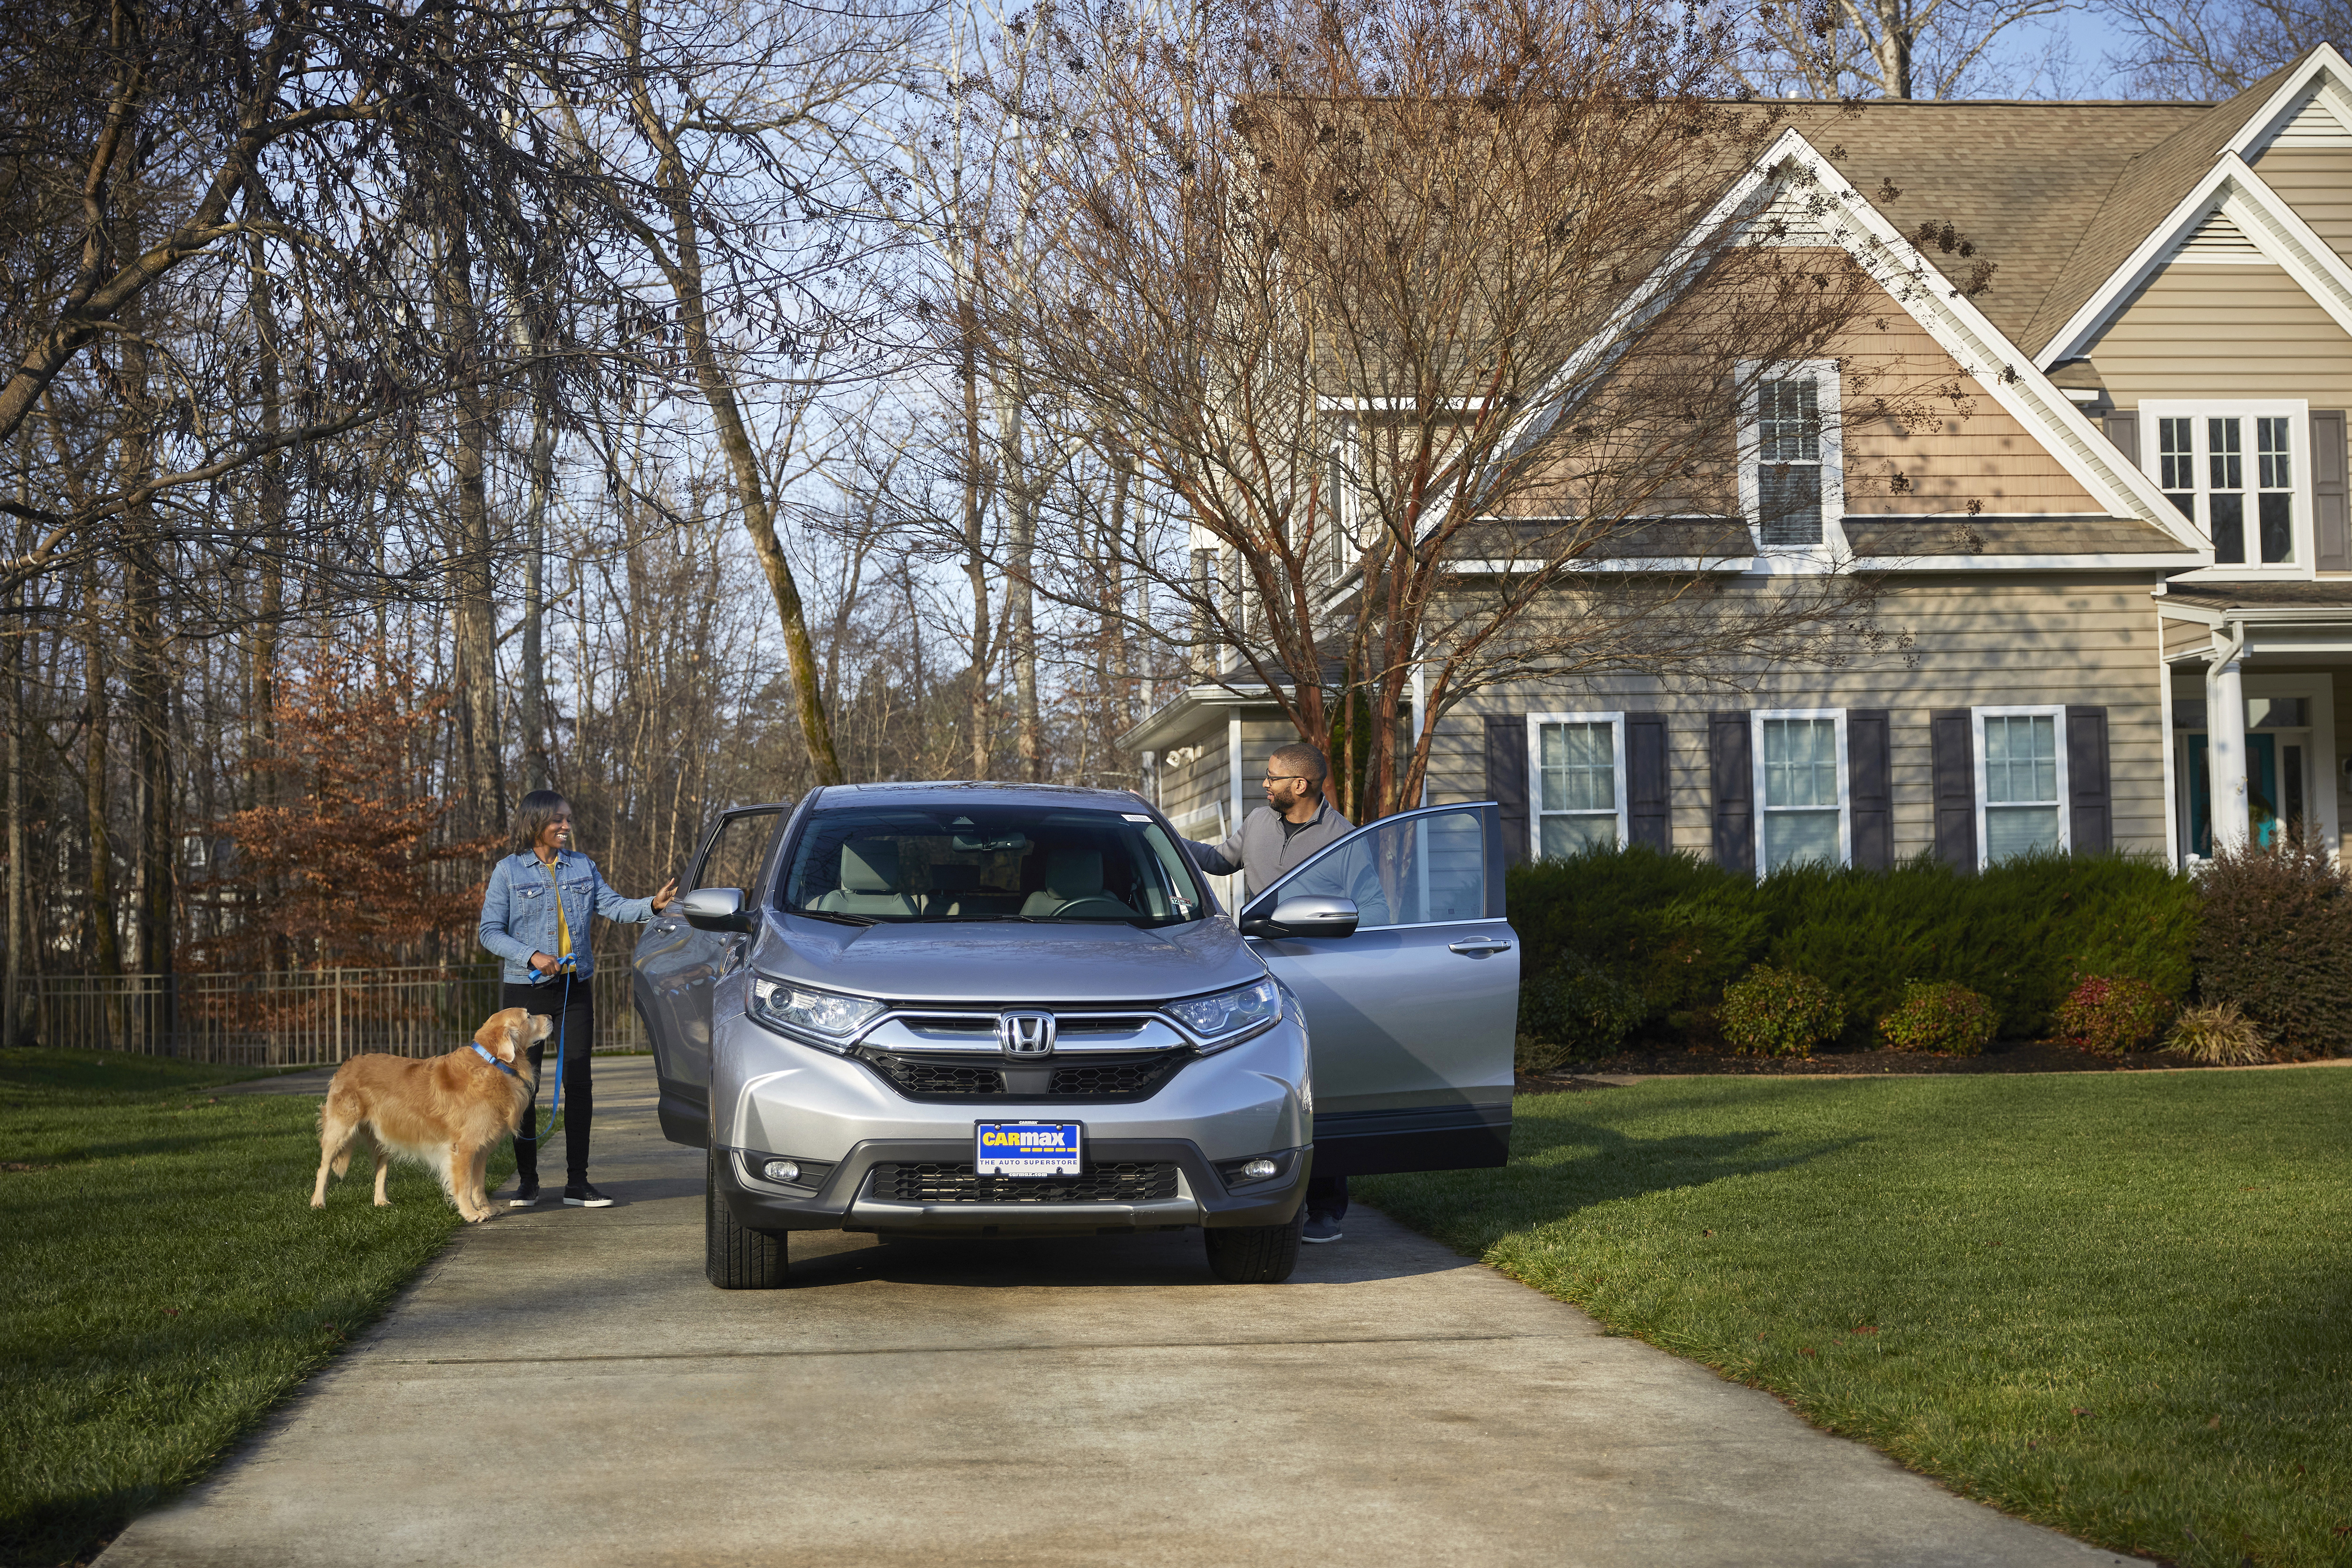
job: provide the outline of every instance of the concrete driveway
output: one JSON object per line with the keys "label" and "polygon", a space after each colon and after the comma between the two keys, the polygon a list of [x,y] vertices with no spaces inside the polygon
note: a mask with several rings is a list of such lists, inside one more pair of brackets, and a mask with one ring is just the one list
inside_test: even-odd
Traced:
{"label": "concrete driveway", "polygon": [[[1636,1342],[1602,1336],[1590,1319],[1359,1208],[1341,1244],[1310,1250],[1288,1286],[1228,1287],[1207,1272],[1197,1233],[1080,1242],[881,1243],[862,1236],[796,1237],[790,1291],[722,1294],[701,1278],[701,1155],[659,1141],[647,1058],[598,1061],[597,1178],[621,1207],[525,1211],[463,1234],[373,1331],[199,1489],[131,1526],[100,1560],[108,1568],[273,1564],[2094,1564],[2128,1562],[1958,1499],[1857,1445],[1814,1432],[1772,1400]],[[366,1203],[366,1179],[353,1177],[330,1201]]]}

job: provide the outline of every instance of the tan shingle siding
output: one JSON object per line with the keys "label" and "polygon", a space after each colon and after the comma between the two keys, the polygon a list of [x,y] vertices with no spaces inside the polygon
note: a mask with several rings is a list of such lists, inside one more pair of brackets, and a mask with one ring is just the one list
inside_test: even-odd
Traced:
{"label": "tan shingle siding", "polygon": [[2267,150],[2254,165],[2256,174],[2344,258],[2352,262],[2352,149],[2295,149]]}
{"label": "tan shingle siding", "polygon": [[[2352,406],[2352,338],[2282,269],[2273,266],[2175,264],[2163,269],[2136,294],[2088,351],[2117,406],[2130,408],[2147,399],[2306,398],[2321,408]],[[2143,448],[2149,447],[2154,436],[2143,429]]]}

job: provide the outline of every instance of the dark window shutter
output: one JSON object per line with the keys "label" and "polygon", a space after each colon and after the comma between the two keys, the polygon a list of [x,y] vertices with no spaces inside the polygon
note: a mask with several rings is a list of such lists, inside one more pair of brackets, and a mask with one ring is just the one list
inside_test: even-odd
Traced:
{"label": "dark window shutter", "polygon": [[1528,768],[1528,729],[1523,713],[1486,718],[1486,796],[1497,803],[1506,864],[1522,864],[1529,859],[1530,821]]}
{"label": "dark window shutter", "polygon": [[1711,713],[1709,722],[1709,749],[1713,797],[1713,853],[1717,863],[1730,870],[1752,873],[1756,865],[1751,754],[1750,717],[1746,711]]}
{"label": "dark window shutter", "polygon": [[2352,571],[2352,510],[2347,510],[2347,413],[2343,410],[2314,410],[2309,416],[2313,474],[2316,569],[2324,571]]}
{"label": "dark window shutter", "polygon": [[1968,873],[1978,868],[1972,717],[1969,709],[1935,710],[1931,715],[1931,763],[1935,812],[1934,843],[1937,858]]}
{"label": "dark window shutter", "polygon": [[1662,713],[1629,713],[1624,717],[1627,767],[1628,842],[1665,851],[1671,848],[1667,733],[1666,717]]}
{"label": "dark window shutter", "polygon": [[1893,863],[1890,714],[1886,710],[1853,709],[1846,713],[1853,864],[1863,868],[1887,869]]}
{"label": "dark window shutter", "polygon": [[2073,851],[2079,853],[2101,853],[2112,848],[2112,818],[2107,735],[2107,710],[2105,707],[2071,706],[2066,709],[2066,739],[2069,781],[2070,837]]}
{"label": "dark window shutter", "polygon": [[2135,468],[2140,467],[2139,416],[2137,410],[2111,412],[2103,418],[2104,434]]}

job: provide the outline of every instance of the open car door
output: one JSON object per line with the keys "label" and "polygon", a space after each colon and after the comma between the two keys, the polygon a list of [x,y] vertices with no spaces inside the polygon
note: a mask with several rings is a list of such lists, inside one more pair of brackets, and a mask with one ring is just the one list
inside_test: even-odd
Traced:
{"label": "open car door", "polygon": [[[711,1043],[711,995],[714,981],[739,959],[748,936],[696,930],[674,903],[647,927],[633,955],[633,998],[654,1048],[658,1088],[657,1116],[666,1139],[694,1147],[707,1147]],[[739,889],[749,905],[757,898],[767,857],[786,813],[782,805],[764,805],[724,813],[713,825],[682,887],[688,891],[707,887]]]}
{"label": "open car door", "polygon": [[1329,895],[1354,900],[1359,929],[1348,938],[1252,937],[1262,958],[1299,999],[1307,1014],[1314,1074],[1316,1175],[1335,1175],[1501,1166],[1508,1154],[1519,966],[1518,940],[1505,918],[1500,807],[1491,803],[1424,808],[1381,819],[1336,842],[1248,902],[1238,921],[1245,931],[1293,895]]}

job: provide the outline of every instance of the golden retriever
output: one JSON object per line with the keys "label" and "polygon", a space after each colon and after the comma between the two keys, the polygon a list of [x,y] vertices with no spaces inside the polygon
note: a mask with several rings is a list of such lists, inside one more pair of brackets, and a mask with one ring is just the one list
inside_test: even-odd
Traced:
{"label": "golden retriever", "polygon": [[548,1038],[553,1020],[517,1007],[495,1013],[476,1034],[475,1044],[437,1058],[408,1058],[381,1054],[355,1056],[339,1068],[322,1103],[320,1122],[321,1157],[310,1205],[324,1207],[329,1177],[346,1174],[354,1141],[374,1150],[374,1205],[389,1207],[386,1184],[390,1159],[398,1154],[432,1169],[463,1217],[470,1223],[488,1219],[493,1213],[485,1186],[487,1159],[499,1140],[517,1131],[536,1084],[536,1071],[525,1054],[527,1046]]}

